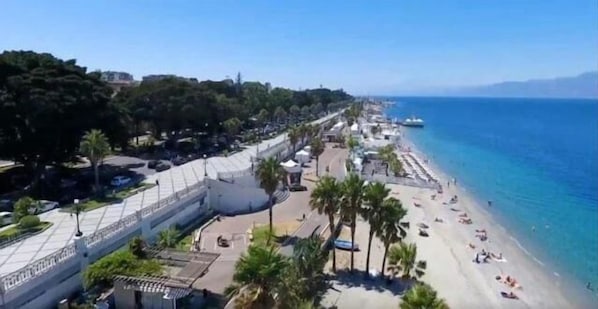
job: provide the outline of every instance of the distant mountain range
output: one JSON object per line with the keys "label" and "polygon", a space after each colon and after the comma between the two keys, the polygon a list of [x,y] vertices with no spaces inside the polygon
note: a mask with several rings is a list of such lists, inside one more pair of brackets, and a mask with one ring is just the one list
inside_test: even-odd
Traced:
{"label": "distant mountain range", "polygon": [[471,96],[508,97],[533,97],[556,98],[598,98],[598,71],[584,73],[573,77],[561,77],[550,79],[537,79],[516,82],[512,81],[488,85],[447,90],[444,94],[448,95]]}

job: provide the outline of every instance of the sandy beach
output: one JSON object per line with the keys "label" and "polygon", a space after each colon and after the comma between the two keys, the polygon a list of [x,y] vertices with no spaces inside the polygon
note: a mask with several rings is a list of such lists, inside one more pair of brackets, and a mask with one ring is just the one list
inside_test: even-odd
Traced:
{"label": "sandy beach", "polygon": [[[422,280],[431,284],[453,309],[477,306],[496,308],[572,308],[580,306],[565,296],[558,278],[524,252],[501,226],[497,224],[483,208],[488,205],[479,205],[465,189],[453,183],[448,188],[446,183],[452,180],[437,169],[427,165],[440,179],[444,192],[440,194],[428,189],[395,185],[388,185],[398,196],[408,211],[406,220],[412,224],[406,242],[416,242],[418,249],[418,259],[428,260],[428,268]],[[478,255],[479,263],[475,263],[476,256],[483,251],[498,255],[502,254],[502,259],[489,258],[485,264],[482,255]],[[418,236],[418,223],[425,223],[428,227],[429,237]],[[515,279],[517,283],[513,287],[504,282],[507,275]],[[502,296],[500,292],[513,293],[520,299],[509,299]],[[457,195],[459,200],[455,203],[450,203],[450,198]],[[471,219],[471,224],[462,223]],[[435,222],[438,217],[443,222]],[[488,237],[484,241],[482,235]],[[436,193],[435,199],[431,198]],[[497,276],[502,276],[498,281]]]}
{"label": "sandy beach", "polygon": [[[566,296],[557,277],[548,269],[536,262],[520,248],[506,231],[491,218],[490,214],[482,208],[488,205],[479,205],[465,189],[452,183],[447,189],[446,182],[452,180],[438,169],[427,165],[440,179],[444,190],[442,195],[432,190],[407,186],[386,184],[392,190],[391,196],[399,198],[408,210],[408,216],[402,221],[409,221],[411,226],[405,242],[416,242],[418,249],[418,259],[427,261],[427,270],[421,280],[428,283],[438,291],[440,297],[444,298],[451,308],[585,308],[574,299]],[[349,252],[337,250],[338,279],[334,283],[333,292],[329,292],[325,298],[323,305],[336,305],[340,308],[367,308],[371,307],[388,308],[397,306],[404,289],[399,285],[395,284],[388,286],[381,282],[364,280],[358,275],[345,275],[343,270],[349,267]],[[355,254],[355,267],[361,274],[365,269],[366,252],[369,225],[359,217],[356,229],[356,242],[363,249]],[[375,237],[372,246],[370,269],[380,270],[383,253],[383,244]],[[484,263],[482,255],[478,255],[479,264],[475,262],[476,256],[483,251],[501,255],[503,259],[489,258]],[[419,223],[426,224],[429,237],[418,236]],[[339,238],[349,240],[350,236],[348,227],[344,227]],[[510,299],[502,296],[501,292],[514,293],[519,299]],[[507,276],[516,280],[514,287],[505,282]],[[455,203],[450,203],[450,198],[457,195],[459,200]],[[460,223],[460,218],[471,220],[471,224]],[[479,236],[484,234],[488,239],[482,240]],[[435,222],[438,217],[443,222]],[[485,233],[476,232],[484,229]]]}

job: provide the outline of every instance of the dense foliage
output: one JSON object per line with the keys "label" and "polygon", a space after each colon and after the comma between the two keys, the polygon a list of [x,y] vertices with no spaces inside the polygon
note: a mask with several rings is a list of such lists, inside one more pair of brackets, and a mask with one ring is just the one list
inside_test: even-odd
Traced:
{"label": "dense foliage", "polygon": [[105,287],[111,286],[113,277],[117,275],[135,276],[148,275],[158,275],[162,273],[162,267],[157,261],[140,259],[130,251],[126,250],[120,250],[104,257],[89,266],[84,273],[84,282],[86,287],[100,286]]}

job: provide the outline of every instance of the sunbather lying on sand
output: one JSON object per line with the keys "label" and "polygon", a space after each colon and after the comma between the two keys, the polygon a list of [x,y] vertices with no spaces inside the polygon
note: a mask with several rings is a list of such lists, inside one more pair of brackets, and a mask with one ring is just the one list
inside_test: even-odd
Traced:
{"label": "sunbather lying on sand", "polygon": [[459,215],[459,217],[466,218],[468,217],[467,213],[463,213]]}
{"label": "sunbather lying on sand", "polygon": [[468,245],[471,249],[475,249],[477,247],[475,245],[470,242]]}
{"label": "sunbather lying on sand", "polygon": [[512,292],[507,292],[501,291],[501,295],[505,298],[514,299],[519,299],[518,296],[517,296],[511,291]]}
{"label": "sunbather lying on sand", "polygon": [[504,280],[502,280],[503,277],[499,275],[500,276],[496,276],[496,279],[505,284],[506,284],[512,288],[521,288],[521,286],[516,279],[508,275],[506,276]]}
{"label": "sunbather lying on sand", "polygon": [[484,229],[476,229],[476,232],[479,233],[486,233],[486,230]]}
{"label": "sunbather lying on sand", "polygon": [[436,222],[443,223],[443,219],[441,218],[436,217],[434,221]]}
{"label": "sunbather lying on sand", "polygon": [[470,218],[464,219],[466,218],[459,218],[459,223],[466,224],[471,224],[473,223],[471,219]]}

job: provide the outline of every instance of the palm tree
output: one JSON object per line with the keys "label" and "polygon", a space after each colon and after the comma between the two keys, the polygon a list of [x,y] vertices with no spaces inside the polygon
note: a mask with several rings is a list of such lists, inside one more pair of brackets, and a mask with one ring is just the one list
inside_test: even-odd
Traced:
{"label": "palm tree", "polygon": [[430,309],[447,309],[449,308],[444,299],[438,298],[437,293],[434,289],[427,284],[423,283],[417,283],[407,291],[403,297],[401,302],[399,306],[402,309],[419,309],[423,308]]}
{"label": "palm tree", "polygon": [[308,298],[315,298],[316,295],[320,295],[326,290],[326,281],[324,273],[324,268],[328,258],[327,252],[322,249],[323,242],[318,235],[313,235],[307,238],[301,239],[295,244],[293,249],[292,264],[299,280],[297,286],[299,290],[298,296],[303,299]]}
{"label": "palm tree", "polygon": [[81,151],[89,160],[94,171],[95,177],[95,186],[96,194],[100,189],[99,176],[98,165],[110,152],[110,146],[107,138],[102,131],[96,129],[92,129],[91,131],[86,132],[82,139],[80,146]]}
{"label": "palm tree", "polygon": [[359,145],[359,142],[351,136],[349,136],[349,139],[347,141],[347,145],[351,152],[352,151]]}
{"label": "palm tree", "polygon": [[365,188],[364,197],[365,205],[361,209],[361,215],[370,225],[366,263],[366,277],[369,272],[370,253],[372,241],[375,233],[379,231],[382,225],[383,218],[380,216],[383,214],[381,210],[384,201],[388,196],[390,192],[390,189],[386,188],[384,184],[380,182],[374,182],[376,183],[371,183]]}
{"label": "palm tree", "polygon": [[269,208],[269,229],[271,235],[273,232],[273,222],[272,217],[273,195],[276,191],[279,184],[286,174],[283,168],[279,164],[277,160],[273,157],[262,160],[257,167],[256,176],[260,184],[260,187],[265,191],[268,196]]}
{"label": "palm tree", "polygon": [[[319,214],[327,214],[329,221],[329,227],[332,239],[332,243],[334,244],[336,227],[334,217],[340,208],[339,203],[341,196],[341,184],[336,181],[336,179],[330,176],[323,176],[318,182],[315,189],[312,191],[310,201],[309,203],[312,209],[317,209]],[[334,246],[332,252],[333,261],[332,266],[334,272],[336,272],[336,256]]]}
{"label": "palm tree", "polygon": [[390,245],[399,241],[406,236],[405,230],[401,227],[400,222],[407,213],[406,209],[403,208],[401,202],[395,198],[391,197],[384,201],[381,211],[382,221],[382,225],[377,235],[382,241],[385,247],[381,271],[382,276],[384,276],[385,270],[386,259]]}
{"label": "palm tree", "polygon": [[417,248],[414,243],[406,244],[402,242],[390,248],[389,256],[388,257],[390,266],[391,264],[395,274],[402,273],[402,277],[405,279],[411,278],[412,271],[415,271],[416,277],[421,277],[424,273],[426,266],[426,262],[422,260],[416,262],[417,254]]}
{"label": "palm tree", "polygon": [[134,255],[139,258],[143,258],[145,256],[144,251],[145,246],[146,248],[146,244],[144,240],[139,236],[135,236],[130,240],[128,245],[129,249],[130,252]]}
{"label": "palm tree", "polygon": [[[364,180],[360,178],[356,173],[352,173],[342,182],[342,194],[343,194],[340,205],[343,215],[350,219],[351,239],[354,246],[354,240],[356,225],[357,214],[360,212],[363,197],[364,185]],[[351,273],[354,269],[354,250],[351,250]]]}
{"label": "palm tree", "polygon": [[325,145],[322,141],[322,140],[318,138],[314,138],[311,143],[311,154],[315,156],[316,158],[316,176],[319,176],[319,156],[323,153],[325,149]]}
{"label": "palm tree", "polygon": [[291,143],[293,151],[294,154],[296,149],[296,146],[297,143],[301,137],[300,127],[295,126],[291,128],[288,133],[289,142]]}
{"label": "palm tree", "polygon": [[236,303],[238,308],[270,308],[273,306],[275,297],[284,280],[284,275],[290,266],[289,260],[277,252],[273,246],[261,246],[251,245],[236,263],[233,278],[234,284],[226,290],[229,296],[240,295],[237,299]]}
{"label": "palm tree", "polygon": [[171,228],[166,229],[159,232],[157,236],[158,240],[157,241],[158,246],[162,247],[163,248],[174,248],[180,236],[180,232],[175,228],[171,227]]}

